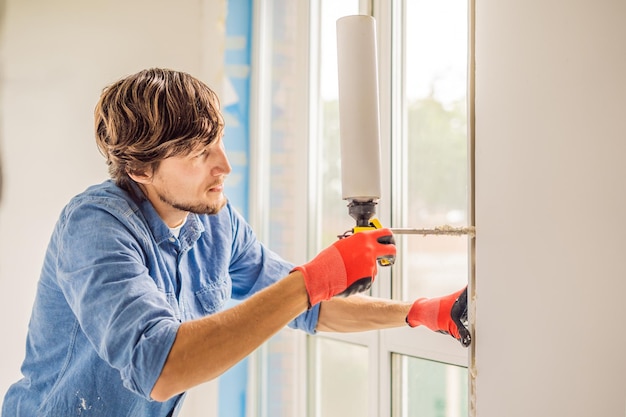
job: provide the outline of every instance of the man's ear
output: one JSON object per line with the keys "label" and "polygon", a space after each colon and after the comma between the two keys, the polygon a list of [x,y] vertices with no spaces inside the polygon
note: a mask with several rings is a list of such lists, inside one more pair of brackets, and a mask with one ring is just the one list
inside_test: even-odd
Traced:
{"label": "man's ear", "polygon": [[142,184],[148,184],[152,182],[153,175],[152,171],[148,166],[144,169],[132,169],[129,167],[127,167],[126,171],[128,175],[131,179],[137,183]]}

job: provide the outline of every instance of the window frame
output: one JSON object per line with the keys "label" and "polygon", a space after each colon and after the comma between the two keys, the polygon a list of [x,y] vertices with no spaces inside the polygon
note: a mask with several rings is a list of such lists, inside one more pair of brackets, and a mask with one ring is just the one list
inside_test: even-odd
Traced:
{"label": "window frame", "polygon": [[[313,416],[317,415],[313,398],[315,394],[314,372],[315,338],[327,338],[368,347],[370,362],[368,366],[370,374],[369,382],[370,416],[390,416],[392,407],[392,354],[407,355],[467,367],[474,356],[472,347],[465,349],[451,338],[444,338],[426,329],[407,327],[362,333],[346,334],[323,333],[312,337],[300,335],[298,352],[302,357],[298,379],[304,388],[300,390],[297,409]],[[371,15],[376,19],[378,50],[381,141],[386,141],[381,144],[383,196],[377,208],[377,216],[385,226],[396,223],[406,215],[397,201],[408,190],[403,171],[406,160],[402,142],[396,140],[406,129],[406,122],[402,115],[404,74],[394,70],[401,67],[405,46],[403,25],[394,24],[403,20],[404,0],[359,0],[359,13]],[[319,39],[321,0],[311,0],[299,10],[299,24],[308,29],[308,36],[302,38],[302,63],[308,67],[306,85],[301,89],[307,93],[307,104],[299,111],[305,111],[307,115],[305,134],[307,154],[305,168],[307,177],[305,190],[297,200],[307,202],[303,208],[306,215],[306,249],[301,250],[303,261],[312,257],[321,249],[319,232],[321,211],[316,198],[320,185],[317,169],[320,153],[316,139],[319,135],[318,122],[320,116],[318,92],[320,85],[319,70],[321,47]],[[258,199],[264,207],[250,208],[253,225],[260,231],[259,236],[263,241],[268,235],[267,207],[269,134],[267,122],[262,119],[270,116],[262,108],[267,102],[267,83],[264,83],[265,71],[273,71],[266,57],[269,32],[257,29],[253,57],[253,81],[261,90],[253,89],[251,135],[252,170],[251,190],[256,190]],[[474,0],[468,0],[469,23],[467,104],[469,188],[468,226],[474,226],[474,141],[473,42]],[[392,271],[382,268],[372,289],[372,295],[384,298],[398,298],[398,289],[392,287],[392,274],[407,274],[400,255]],[[257,386],[256,393],[252,393],[256,415],[265,415],[262,390],[266,351],[262,347],[255,353],[251,368]],[[270,12],[274,0],[266,2],[255,2],[255,24],[259,29],[271,22]],[[474,239],[470,239],[468,256],[470,267],[468,273],[470,300],[473,293],[475,267],[475,250]],[[474,390],[470,371],[470,399]]]}

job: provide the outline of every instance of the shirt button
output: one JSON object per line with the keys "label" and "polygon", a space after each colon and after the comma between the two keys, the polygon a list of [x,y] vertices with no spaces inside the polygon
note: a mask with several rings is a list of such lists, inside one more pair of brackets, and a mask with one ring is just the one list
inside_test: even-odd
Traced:
{"label": "shirt button", "polygon": [[171,242],[175,242],[176,239],[174,237],[170,237],[169,240]]}

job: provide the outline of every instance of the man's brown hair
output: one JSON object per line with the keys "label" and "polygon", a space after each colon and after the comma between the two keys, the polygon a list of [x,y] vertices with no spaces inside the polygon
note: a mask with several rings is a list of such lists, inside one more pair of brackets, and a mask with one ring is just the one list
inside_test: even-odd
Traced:
{"label": "man's brown hair", "polygon": [[96,141],[100,151],[106,157],[111,178],[121,187],[128,190],[131,179],[129,173],[141,174],[157,168],[160,161],[170,156],[186,154],[201,146],[205,146],[222,136],[224,124],[219,108],[219,98],[206,84],[186,73],[167,69],[151,68],[126,77],[110,85],[104,89],[94,112]]}

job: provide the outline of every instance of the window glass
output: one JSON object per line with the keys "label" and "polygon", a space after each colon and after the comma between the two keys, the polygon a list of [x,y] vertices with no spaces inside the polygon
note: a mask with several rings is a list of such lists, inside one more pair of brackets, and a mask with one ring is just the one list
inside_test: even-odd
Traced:
{"label": "window glass", "polygon": [[466,417],[468,413],[468,387],[467,368],[442,363],[403,355],[393,355],[393,393],[397,397],[393,399],[393,417]]}
{"label": "window glass", "polygon": [[406,244],[402,247],[409,249],[403,260],[409,273],[402,281],[402,293],[404,298],[411,300],[423,297],[434,297],[448,294],[460,289],[467,284],[468,265],[467,242],[466,237],[450,236],[410,236],[405,239]]}
{"label": "window glass", "polygon": [[[267,223],[263,238],[268,247],[285,259],[295,263],[301,262],[306,250],[306,203],[300,198],[306,179],[306,170],[302,168],[303,150],[306,146],[307,135],[305,130],[307,111],[307,95],[302,93],[307,83],[303,68],[303,56],[308,53],[302,47],[303,39],[308,39],[308,26],[301,23],[303,13],[309,9],[304,3],[287,0],[271,0],[258,7],[263,10],[259,31],[262,58],[261,63],[268,66],[255,69],[264,77],[259,80],[260,90],[267,95],[259,96],[259,125],[268,130],[267,135],[268,140],[259,146],[267,146],[267,173],[267,194],[261,202],[264,206],[258,207],[264,215]],[[286,328],[271,338],[258,353],[256,407],[260,416],[287,417],[302,415],[306,407],[301,395],[305,380],[303,369],[306,365],[304,357],[306,350],[302,332]]]}
{"label": "window glass", "polygon": [[[445,225],[459,227],[468,226],[468,157],[466,96],[467,84],[467,2],[459,0],[412,0],[405,2],[406,43],[404,61],[405,84],[404,97],[405,136],[403,140],[406,161],[403,176],[406,191],[403,203],[403,227],[416,228],[431,228]],[[402,289],[402,299],[412,299],[423,296],[435,296],[454,291],[467,283],[468,261],[468,239],[464,237],[433,236],[424,238],[411,235],[402,237],[405,267]]]}
{"label": "window glass", "polygon": [[317,366],[314,365],[314,369],[316,393],[315,397],[316,405],[316,411],[314,415],[326,417],[368,416],[368,404],[369,375],[368,368],[369,358],[367,347],[326,338],[319,337],[314,340],[317,359]]}
{"label": "window glass", "polygon": [[297,251],[302,247],[302,236],[296,232],[303,221],[301,215],[303,207],[295,199],[303,183],[301,179],[305,172],[298,164],[300,160],[298,156],[302,151],[303,124],[303,102],[300,90],[293,87],[302,82],[300,75],[301,50],[299,40],[302,35],[302,29],[298,27],[299,4],[290,0],[273,0],[271,17],[271,68],[268,79],[261,81],[269,83],[271,98],[269,117],[270,136],[269,163],[269,198],[267,210],[269,221],[268,243],[270,248],[284,258],[293,262],[302,255]]}
{"label": "window glass", "polygon": [[264,360],[265,360],[265,367],[263,387],[264,396],[261,400],[263,405],[264,415],[274,417],[291,417],[299,414],[298,394],[299,386],[297,377],[298,373],[299,351],[295,331],[283,330],[270,339],[266,345]]}

